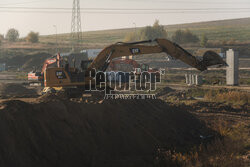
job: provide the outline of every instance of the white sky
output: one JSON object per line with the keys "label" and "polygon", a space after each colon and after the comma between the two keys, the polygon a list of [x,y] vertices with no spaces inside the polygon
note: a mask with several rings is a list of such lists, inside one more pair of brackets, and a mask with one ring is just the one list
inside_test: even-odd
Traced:
{"label": "white sky", "polygon": [[[137,27],[152,25],[155,19],[159,19],[161,24],[167,25],[172,24],[185,23],[203,21],[237,18],[250,17],[250,0],[80,0],[81,8],[115,8],[138,9],[181,9],[191,9],[222,8],[223,11],[226,8],[249,8],[247,9],[242,9],[232,12],[214,12],[180,13],[158,13],[134,14],[138,11],[123,11],[123,14],[114,14],[87,13],[83,11],[81,15],[82,27],[83,31],[124,28],[133,27],[135,22]],[[38,32],[42,35],[55,34],[55,27],[52,26],[56,24],[59,33],[67,33],[71,31],[71,13],[20,13],[8,12],[11,11],[15,11],[26,10],[24,9],[7,9],[2,7],[35,7],[42,8],[40,7],[55,8],[71,8],[73,0],[0,0],[0,34],[5,34],[9,28],[17,28],[22,36],[26,36],[29,31],[33,31]],[[125,13],[131,13],[129,14],[124,14]]]}

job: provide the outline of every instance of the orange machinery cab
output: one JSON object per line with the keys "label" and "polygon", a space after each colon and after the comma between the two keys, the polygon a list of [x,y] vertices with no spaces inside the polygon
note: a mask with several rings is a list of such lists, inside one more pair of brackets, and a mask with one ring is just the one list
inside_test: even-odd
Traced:
{"label": "orange machinery cab", "polygon": [[43,74],[42,76],[40,72],[31,72],[29,73],[28,74],[28,81],[38,81],[36,82],[40,81],[43,81]]}
{"label": "orange machinery cab", "polygon": [[67,69],[62,67],[60,68],[57,67],[47,68],[44,74],[44,83],[45,87],[68,87],[83,86],[84,84],[84,73],[82,72],[77,72],[75,68],[69,68],[67,71]]}

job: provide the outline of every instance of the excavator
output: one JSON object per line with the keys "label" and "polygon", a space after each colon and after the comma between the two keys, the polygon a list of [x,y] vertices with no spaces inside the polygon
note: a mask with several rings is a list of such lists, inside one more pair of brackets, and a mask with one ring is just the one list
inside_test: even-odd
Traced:
{"label": "excavator", "polygon": [[216,53],[212,51],[208,51],[204,53],[202,60],[192,55],[187,51],[177,44],[169,40],[159,38],[159,39],[143,41],[128,43],[120,42],[111,45],[103,49],[92,62],[88,61],[84,62],[81,62],[81,70],[66,65],[63,68],[59,65],[56,67],[47,68],[44,74],[44,83],[45,87],[50,88],[58,87],[66,89],[69,88],[82,88],[89,84],[89,81],[87,77],[89,77],[89,73],[94,69],[97,71],[106,71],[112,60],[119,57],[126,56],[134,56],[139,55],[152,54],[165,53],[175,59],[177,59],[201,71],[204,71],[208,69],[208,67],[215,65],[222,66],[227,66],[226,62]]}

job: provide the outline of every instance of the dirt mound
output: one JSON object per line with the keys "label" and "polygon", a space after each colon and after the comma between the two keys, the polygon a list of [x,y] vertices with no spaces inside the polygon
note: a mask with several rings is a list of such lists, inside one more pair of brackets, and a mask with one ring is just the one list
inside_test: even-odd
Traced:
{"label": "dirt mound", "polygon": [[156,94],[157,97],[165,95],[172,92],[175,92],[175,90],[169,87],[165,87],[161,89],[160,89],[159,93]]}
{"label": "dirt mound", "polygon": [[17,97],[19,96],[21,97],[29,95],[37,95],[37,92],[33,89],[29,89],[23,85],[22,84],[10,83],[0,83],[0,96],[4,97],[17,96]]}
{"label": "dirt mound", "polygon": [[48,58],[52,56],[52,55],[47,53],[41,52],[36,52],[28,55],[22,52],[6,52],[4,57],[0,57],[0,62],[5,62],[7,66],[11,66],[11,68],[16,69],[20,68],[23,70],[28,71],[33,69],[33,67],[36,67],[38,69],[40,69],[44,61]]}
{"label": "dirt mound", "polygon": [[59,100],[53,101],[41,102],[37,104],[31,104],[20,101],[7,101],[0,104],[0,166],[7,166],[74,166],[152,166],[154,162],[154,158],[157,148],[176,149],[174,150],[183,151],[201,142],[200,135],[207,136],[210,132],[202,123],[192,115],[185,111],[185,107],[178,107],[172,106],[160,100],[106,100],[101,104],[85,104]]}
{"label": "dirt mound", "polygon": [[36,100],[44,102],[57,101],[62,101],[71,99],[69,97],[65,92],[60,91],[56,93],[47,93],[41,96]]}
{"label": "dirt mound", "polygon": [[32,67],[36,67],[37,69],[41,69],[41,65],[42,66],[44,61],[48,58],[52,56],[51,55],[47,53],[36,53],[38,54],[28,55],[25,57],[26,61],[22,64],[22,68],[25,70],[30,70],[34,68]]}

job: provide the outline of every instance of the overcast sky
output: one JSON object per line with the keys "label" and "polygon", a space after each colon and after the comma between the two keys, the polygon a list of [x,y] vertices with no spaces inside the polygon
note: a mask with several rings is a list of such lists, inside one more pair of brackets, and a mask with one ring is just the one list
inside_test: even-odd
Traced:
{"label": "overcast sky", "polygon": [[[93,11],[84,9],[81,14],[82,27],[83,31],[124,28],[137,26],[138,27],[152,25],[155,19],[159,19],[161,24],[167,25],[172,24],[185,23],[203,21],[226,19],[250,17],[250,0],[80,0],[81,8],[100,8],[111,9],[113,10],[107,11],[98,9]],[[49,12],[44,12],[39,9],[25,9],[28,8],[72,8],[73,0],[0,0],[0,34],[5,34],[9,28],[17,28],[22,36],[26,36],[28,32],[32,30],[38,32],[43,35],[51,34],[55,34],[55,27],[52,26],[56,24],[59,33],[67,33],[71,31],[71,13],[70,9],[66,9],[61,13],[56,9],[54,14],[51,9],[46,10]],[[115,11],[114,9],[124,9],[121,11]],[[22,7],[18,9],[12,7]],[[165,9],[163,10],[153,10],[155,9]],[[138,9],[146,9],[148,10],[140,10]],[[129,10],[131,9],[136,9],[138,10]]]}

